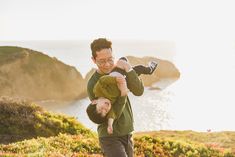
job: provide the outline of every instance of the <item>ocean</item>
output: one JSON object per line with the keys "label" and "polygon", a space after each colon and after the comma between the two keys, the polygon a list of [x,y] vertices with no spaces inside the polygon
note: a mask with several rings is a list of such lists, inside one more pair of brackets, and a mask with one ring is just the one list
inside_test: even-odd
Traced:
{"label": "ocean", "polygon": [[[184,130],[205,131],[209,129],[213,131],[235,130],[235,126],[231,124],[235,117],[233,106],[235,103],[233,91],[235,87],[234,81],[235,79],[235,64],[232,62],[235,57],[233,52],[226,53],[226,58],[220,56],[219,54],[211,55],[212,53],[203,53],[194,52],[190,46],[193,53],[188,52],[189,49],[185,49],[184,43],[177,43],[170,41],[113,41],[113,50],[116,58],[130,55],[139,57],[148,56],[153,56],[161,59],[168,60],[174,63],[181,73],[181,78],[163,90],[151,90],[146,87],[143,96],[137,97],[130,94],[130,99],[132,103],[135,125],[135,131],[172,130]],[[90,69],[96,65],[92,63],[91,56],[91,52],[89,46],[90,41],[0,41],[0,46],[7,45],[24,47],[39,51],[56,58],[67,64],[76,67],[84,77]],[[68,104],[64,103],[44,102],[42,105],[49,110],[69,115],[75,117],[87,127],[96,130],[96,125],[89,121],[85,111],[86,107],[89,103],[88,97],[84,99],[74,102]],[[202,48],[199,52],[206,52]],[[162,80],[167,82],[169,80]]]}

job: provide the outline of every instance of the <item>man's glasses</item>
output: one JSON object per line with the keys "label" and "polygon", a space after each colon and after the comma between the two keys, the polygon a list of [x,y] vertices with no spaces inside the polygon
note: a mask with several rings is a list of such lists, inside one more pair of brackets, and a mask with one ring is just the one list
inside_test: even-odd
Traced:
{"label": "man's glasses", "polygon": [[110,58],[109,58],[106,60],[102,59],[100,60],[96,60],[96,64],[100,66],[104,66],[107,62],[110,64],[114,64],[114,58],[112,57]]}

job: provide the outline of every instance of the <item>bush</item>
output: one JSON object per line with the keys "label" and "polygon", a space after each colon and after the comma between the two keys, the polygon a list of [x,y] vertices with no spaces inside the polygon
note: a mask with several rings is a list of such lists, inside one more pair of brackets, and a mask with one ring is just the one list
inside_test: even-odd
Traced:
{"label": "bush", "polygon": [[51,113],[44,110],[39,106],[35,104],[25,101],[17,99],[13,99],[6,97],[1,97],[0,100],[0,134],[2,137],[0,140],[1,143],[6,143],[13,142],[24,139],[28,139],[39,136],[42,137],[56,136],[60,133],[65,133],[74,135],[78,134],[82,134],[88,137],[95,136],[91,131],[87,129],[81,124],[73,117],[71,117],[64,115]]}

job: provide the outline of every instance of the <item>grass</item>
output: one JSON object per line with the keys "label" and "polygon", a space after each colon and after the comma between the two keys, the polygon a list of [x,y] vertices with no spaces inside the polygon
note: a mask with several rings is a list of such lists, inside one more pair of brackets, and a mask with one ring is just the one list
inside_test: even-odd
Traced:
{"label": "grass", "polygon": [[10,46],[0,46],[0,65],[2,65],[13,61],[19,58],[23,58],[24,57],[23,48]]}
{"label": "grass", "polygon": [[38,68],[43,68],[51,66],[55,63],[60,62],[61,61],[55,60],[52,61],[50,57],[40,52],[34,51],[30,49],[13,46],[0,46],[0,65],[3,65],[17,60],[18,59],[27,57],[27,64],[22,64],[22,68],[27,72],[31,74]]}
{"label": "grass", "polygon": [[43,137],[55,136],[60,133],[77,134],[83,134],[89,136],[94,137],[94,133],[87,129],[73,117],[65,116],[67,115],[57,114],[51,113],[46,111],[42,108],[36,104],[25,101],[13,99],[6,97],[2,97],[0,100],[0,134],[2,137],[0,140],[1,143],[5,143],[14,142],[23,139],[28,139],[38,137],[38,136]]}
{"label": "grass", "polygon": [[[5,97],[1,97],[0,102],[0,137],[9,136],[17,137],[13,140],[8,140],[7,144],[5,140],[0,142],[0,156],[35,156],[39,157],[50,156],[102,156],[101,150],[99,144],[97,134],[91,131],[78,122],[75,118],[64,115],[51,113],[44,110],[35,104],[25,101]],[[134,134],[134,146],[135,156],[146,157],[157,157],[155,156],[164,157],[235,157],[234,150],[234,132],[208,133],[201,133],[190,131],[155,131],[157,132],[138,133]],[[212,145],[215,141],[220,145]]]}
{"label": "grass", "polygon": [[[153,137],[160,137],[164,139],[179,140],[179,139],[183,141],[189,141],[189,142],[193,141],[198,143],[202,143],[209,146],[214,146],[219,147],[225,149],[230,149],[234,151],[235,153],[235,132],[230,131],[216,132],[198,132],[187,130],[189,131],[173,131],[164,130],[160,131],[150,132],[147,133]],[[142,133],[137,133],[136,136],[141,136],[147,134],[144,132]]]}
{"label": "grass", "polygon": [[[59,135],[46,138],[44,137],[39,137],[35,139],[27,140],[6,145],[0,145],[0,152],[5,155],[6,154],[27,156],[63,156],[63,155],[70,156],[102,156],[101,150],[99,146],[97,137],[87,137],[82,134],[78,135],[60,134]],[[207,145],[192,142],[188,142],[177,140],[164,140],[160,138],[152,137],[148,135],[142,135],[134,138],[135,147],[134,145],[135,156],[144,157],[153,157],[157,156],[162,157],[234,157],[235,155],[228,151],[218,149],[206,146]]]}

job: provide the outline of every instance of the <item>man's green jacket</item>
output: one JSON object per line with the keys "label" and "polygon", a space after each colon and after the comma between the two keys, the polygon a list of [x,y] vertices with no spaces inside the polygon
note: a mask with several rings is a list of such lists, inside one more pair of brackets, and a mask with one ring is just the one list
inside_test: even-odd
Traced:
{"label": "man's green jacket", "polygon": [[[107,131],[107,123],[105,122],[101,124],[99,124],[97,129],[99,137],[116,136],[123,136],[131,133],[134,129],[133,124],[134,120],[133,119],[133,115],[131,105],[128,97],[124,96],[120,97],[118,97],[118,99],[114,102],[113,106],[113,110],[115,114],[117,117],[113,124],[113,134],[108,134]],[[134,70],[129,71],[126,76],[127,86],[128,88],[133,94],[137,96],[141,96],[143,94],[144,88],[143,84]],[[99,81],[100,77],[105,76],[100,74],[96,71],[91,77],[88,82],[87,89],[88,95],[90,100],[94,100],[96,97],[93,91],[95,84],[96,86],[97,81]],[[119,105],[115,105],[115,103],[122,104],[120,103],[125,103],[124,106]]]}

